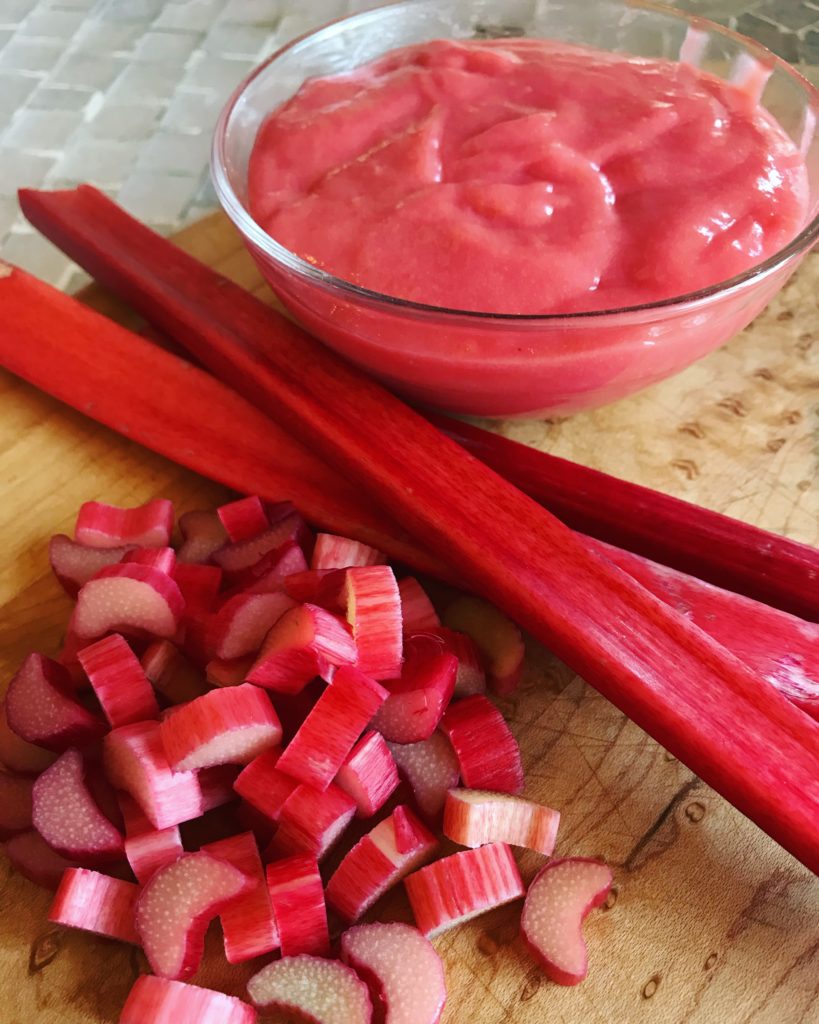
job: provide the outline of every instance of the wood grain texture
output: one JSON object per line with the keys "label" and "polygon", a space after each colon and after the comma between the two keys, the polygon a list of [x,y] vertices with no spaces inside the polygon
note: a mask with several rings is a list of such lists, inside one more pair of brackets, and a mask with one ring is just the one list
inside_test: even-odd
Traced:
{"label": "wood grain texture", "polygon": [[[522,690],[501,704],[522,746],[529,794],[563,811],[558,853],[603,856],[615,867],[615,886],[607,906],[587,921],[592,969],[578,989],[562,989],[546,981],[524,950],[517,933],[517,908],[503,908],[435,940],[446,962],[450,996],[445,1022],[536,1024],[818,1024],[819,1015],[819,882],[555,659],[532,644]],[[801,271],[770,309],[732,343],[673,380],[607,408],[566,420],[505,423],[499,428],[514,438],[814,544],[819,543],[819,483],[816,478],[819,431],[819,316],[815,295],[819,258],[809,255]],[[80,502],[91,497],[127,504],[166,494],[183,510],[220,501],[226,492],[77,415],[11,378],[0,374],[0,535],[5,556],[0,564],[0,678],[7,680],[27,650],[56,651],[70,605],[48,573],[46,547],[50,534],[70,528]],[[49,925],[46,920],[50,896],[21,879],[0,858],[0,1020],[5,1024],[100,1024],[116,1021],[125,994],[144,964],[140,952]],[[263,295],[258,274],[227,221],[217,215],[181,235],[184,246]],[[229,968],[218,955],[219,935],[212,933],[208,960],[198,980],[239,994],[252,968]],[[86,298],[107,312],[125,316],[111,300],[93,291]],[[525,853],[521,868],[530,877],[541,859]],[[388,909],[405,915],[400,897]]]}

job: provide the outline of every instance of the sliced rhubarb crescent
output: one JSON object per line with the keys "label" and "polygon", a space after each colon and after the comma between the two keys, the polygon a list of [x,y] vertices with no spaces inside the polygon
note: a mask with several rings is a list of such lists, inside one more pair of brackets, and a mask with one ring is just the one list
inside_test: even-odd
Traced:
{"label": "sliced rhubarb crescent", "polygon": [[371,730],[366,733],[350,752],[336,776],[334,783],[357,803],[357,817],[369,817],[375,814],[386,802],[399,784],[399,777],[395,761],[386,742],[379,732]]}
{"label": "sliced rhubarb crescent", "polygon": [[498,841],[534,850],[548,856],[553,852],[561,813],[544,805],[518,797],[479,790],[453,789],[447,794],[444,812],[443,833],[458,844],[472,848]]}
{"label": "sliced rhubarb crescent", "polygon": [[141,942],[134,925],[134,910],[140,887],[132,883],[83,868],[70,868],[64,873],[49,912],[49,921],[137,945]]}
{"label": "sliced rhubarb crescent", "polygon": [[109,548],[129,544],[145,547],[161,547],[168,546],[173,523],[173,505],[168,499],[156,499],[138,507],[122,508],[93,501],[85,502],[80,508],[75,527],[75,539],[81,543],[100,548]]}
{"label": "sliced rhubarb crescent", "polygon": [[194,975],[201,961],[207,924],[226,906],[253,887],[253,881],[232,865],[203,852],[188,854],[157,872],[141,892],[136,907],[136,927],[152,970],[161,977],[177,980],[184,980]]}
{"label": "sliced rhubarb crescent", "polygon": [[256,1010],[237,998],[215,991],[151,975],[142,975],[136,981],[129,994],[119,1019],[119,1024],[256,1024],[258,1017]]}
{"label": "sliced rhubarb crescent", "polygon": [[369,1024],[372,1018],[372,1007],[367,987],[350,968],[338,962],[304,955],[295,957],[288,957],[270,964],[252,977],[248,983],[248,992],[253,1003],[260,1007],[270,1007],[299,1014],[315,1024]]}
{"label": "sliced rhubarb crescent", "polygon": [[184,600],[177,584],[172,578],[154,567],[132,563],[123,563],[103,569],[80,589],[71,623],[73,631],[80,640],[93,640],[111,631],[171,639],[177,632],[184,608]]}
{"label": "sliced rhubarb crescent", "polygon": [[454,748],[459,764],[461,780],[470,788],[517,794],[522,791],[524,779],[519,746],[500,712],[487,698],[481,695],[474,695],[451,704],[440,725]]}
{"label": "sliced rhubarb crescent", "polygon": [[271,862],[267,867],[266,874],[268,889],[276,923],[278,928],[282,955],[286,957],[301,954],[325,955],[329,949],[329,935],[324,890],[316,859],[309,855],[298,855]]}
{"label": "sliced rhubarb crescent", "polygon": [[389,741],[397,743],[414,743],[429,738],[438,726],[453,696],[458,665],[456,657],[444,648],[441,639],[421,633],[408,636],[404,644],[405,659],[399,677],[383,682],[390,694],[373,719],[372,726]]}
{"label": "sliced rhubarb crescent", "polygon": [[295,606],[295,602],[284,593],[248,593],[242,592],[227,598],[211,618],[207,626],[209,651],[215,658],[228,660],[256,654],[269,631],[286,612]]}
{"label": "sliced rhubarb crescent", "polygon": [[52,537],[49,544],[49,558],[52,570],[65,591],[70,597],[75,598],[80,588],[104,567],[119,563],[128,552],[134,549],[129,544],[112,548],[98,548],[79,543],[64,535],[59,534]]}
{"label": "sliced rhubarb crescent", "polygon": [[512,693],[518,686],[523,670],[525,651],[523,637],[517,626],[497,608],[488,602],[473,596],[464,596],[455,601],[447,609],[444,615],[444,622],[450,628],[470,636],[482,655],[487,669],[490,687],[496,693],[502,695]]}
{"label": "sliced rhubarb crescent", "polygon": [[102,708],[112,728],[140,721],[158,718],[159,710],[154,691],[138,659],[122,636],[114,633],[80,650],[78,654],[78,660],[89,679]]}
{"label": "sliced rhubarb crescent", "polygon": [[374,1009],[374,1019],[385,1024],[438,1024],[444,1008],[447,994],[443,963],[429,940],[416,928],[403,922],[357,925],[346,931],[341,938],[341,957],[368,985]]}
{"label": "sliced rhubarb crescent", "polygon": [[529,949],[549,978],[561,985],[575,985],[584,979],[588,970],[587,948],[582,933],[582,923],[590,911],[604,902],[612,885],[612,872],[605,863],[587,858],[568,858],[550,862],[538,874],[529,887],[521,919],[521,931]]}

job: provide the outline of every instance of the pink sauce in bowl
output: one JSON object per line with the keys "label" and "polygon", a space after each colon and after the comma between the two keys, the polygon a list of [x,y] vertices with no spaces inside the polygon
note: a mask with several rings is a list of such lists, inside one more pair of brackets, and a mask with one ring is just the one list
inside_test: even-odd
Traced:
{"label": "pink sauce in bowl", "polygon": [[[410,0],[343,19],[288,45],[250,75],[223,110],[214,138],[213,173],[218,196],[278,298],[309,331],[413,401],[448,410],[486,416],[561,414],[606,404],[677,372],[740,332],[780,289],[819,234],[819,97],[809,82],[757,44],[697,18],[636,0],[596,0],[523,10],[514,0]],[[531,38],[464,44],[464,37],[483,34],[517,24]],[[546,65],[552,98],[517,95]],[[555,87],[555,76],[573,65],[569,90]],[[702,153],[710,131],[714,148],[708,159]]]}

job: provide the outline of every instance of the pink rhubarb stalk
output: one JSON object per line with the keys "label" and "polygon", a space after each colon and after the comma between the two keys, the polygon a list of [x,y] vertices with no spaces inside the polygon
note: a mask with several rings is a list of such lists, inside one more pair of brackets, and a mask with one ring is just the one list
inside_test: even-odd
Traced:
{"label": "pink rhubarb stalk", "polygon": [[266,866],[266,874],[268,889],[276,923],[278,928],[282,957],[304,954],[325,955],[329,950],[329,936],[324,891],[316,859],[309,855],[298,855],[274,861]]}
{"label": "pink rhubarb stalk", "polygon": [[393,570],[384,564],[349,568],[346,573],[345,594],[347,615],[358,651],[358,668],[378,680],[393,678],[400,674],[403,653],[402,638],[401,600]]}
{"label": "pink rhubarb stalk", "polygon": [[89,680],[110,725],[114,728],[136,722],[158,718],[159,709],[153,689],[138,659],[122,636],[114,634],[78,651],[78,659]]}
{"label": "pink rhubarb stalk", "polygon": [[75,526],[75,541],[96,548],[114,548],[124,545],[134,545],[140,547],[165,547],[169,545],[174,515],[172,503],[165,499],[156,499],[140,506],[131,508],[121,508],[94,501],[86,502],[81,506]]}
{"label": "pink rhubarb stalk", "polygon": [[141,944],[134,925],[134,908],[141,889],[135,884],[82,868],[69,868],[65,872],[52,903],[48,918],[51,922],[86,931],[136,945]]}
{"label": "pink rhubarb stalk", "polygon": [[119,1017],[119,1024],[206,1024],[255,1024],[258,1018],[255,1009],[237,998],[215,991],[151,975],[141,975],[134,984]]}
{"label": "pink rhubarb stalk", "polygon": [[534,850],[547,856],[553,853],[561,813],[544,805],[512,796],[484,791],[461,789],[453,789],[447,795],[444,811],[443,834],[460,845],[472,848],[498,841]]}
{"label": "pink rhubarb stalk", "polygon": [[369,817],[375,814],[387,801],[400,783],[395,761],[386,742],[379,732],[371,730],[366,733],[353,748],[336,775],[334,782],[355,801],[357,808],[357,817]]}
{"label": "pink rhubarb stalk", "polygon": [[522,791],[524,779],[519,747],[500,712],[485,696],[476,695],[453,703],[442,720],[441,727],[451,743],[457,757],[462,780],[469,788],[516,794]]}

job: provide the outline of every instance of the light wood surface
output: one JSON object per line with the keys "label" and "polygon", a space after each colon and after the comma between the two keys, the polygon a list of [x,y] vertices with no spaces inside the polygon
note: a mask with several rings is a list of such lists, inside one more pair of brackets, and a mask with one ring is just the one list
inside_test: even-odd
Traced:
{"label": "light wood surface", "polygon": [[[616,885],[606,908],[587,920],[591,975],[578,989],[563,989],[546,982],[517,937],[518,906],[493,912],[435,941],[446,962],[449,994],[446,1022],[535,1024],[817,1024],[819,1020],[819,882],[565,667],[533,645],[523,687],[502,706],[521,744],[530,794],[563,811],[558,853],[603,856],[614,866]],[[675,379],[606,409],[560,422],[517,422],[500,427],[515,438],[814,544],[818,543],[819,311],[815,297],[819,258],[810,255],[796,279],[751,328],[733,342]],[[69,531],[80,502],[91,497],[126,504],[169,495],[181,510],[215,504],[226,492],[85,419],[6,375],[0,374],[0,678],[7,679],[27,651],[55,652],[70,606],[48,571],[46,545],[52,532]],[[100,1024],[115,1021],[131,982],[145,965],[140,953],[124,946],[47,924],[50,896],[17,876],[0,857],[0,1023],[7,1024]],[[182,244],[232,277],[261,292],[261,282],[232,229],[219,215],[184,232]],[[230,968],[214,953],[196,980],[240,993],[251,968]],[[94,291],[86,298],[110,312],[118,308]],[[540,859],[528,853],[520,861],[530,875]],[[219,934],[210,935],[210,949],[218,950]]]}

